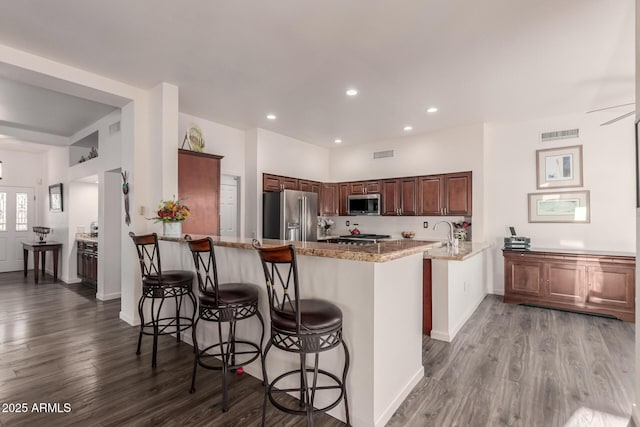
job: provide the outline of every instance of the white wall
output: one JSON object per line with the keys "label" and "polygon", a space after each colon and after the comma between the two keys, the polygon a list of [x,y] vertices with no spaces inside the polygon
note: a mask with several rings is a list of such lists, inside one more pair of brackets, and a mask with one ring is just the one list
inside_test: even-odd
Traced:
{"label": "white wall", "polygon": [[77,277],[77,246],[71,236],[75,235],[81,227],[86,232],[90,232],[90,224],[94,221],[98,221],[98,210],[99,192],[97,183],[77,182],[70,182],[68,185],[68,196],[65,209],[68,209],[69,233],[69,240],[70,244],[68,248],[68,283],[80,281]]}
{"label": "white wall", "polygon": [[[249,130],[245,135],[247,181],[251,181],[247,186],[247,213],[246,236],[262,236],[262,173],[268,173],[323,182],[329,181],[329,169],[330,157],[328,149],[263,129]],[[251,209],[255,206],[255,211]]]}
{"label": "white wall", "polygon": [[[335,147],[330,150],[330,180],[336,182],[435,174],[468,171],[472,171],[473,211],[472,222],[474,240],[484,241],[484,206],[483,125],[470,125],[428,133],[425,133],[353,146]],[[440,229],[434,233],[432,227],[437,221],[444,220],[460,221],[461,217],[424,217],[402,218],[385,217],[374,219],[356,217],[356,222],[366,227],[377,227],[374,231],[397,234],[401,231],[415,231],[418,238],[447,237]],[[373,152],[394,150],[394,157],[374,160]],[[422,221],[429,221],[429,229],[422,229]],[[344,227],[344,219],[340,218],[341,227]]]}
{"label": "white wall", "polygon": [[[179,135],[177,147],[181,147],[186,133],[189,128],[193,123],[199,126],[202,131],[205,141],[205,146],[203,152],[223,156],[221,160],[221,174],[236,176],[240,177],[239,185],[240,185],[239,209],[240,217],[239,229],[242,235],[245,229],[246,205],[244,196],[247,190],[247,179],[245,171],[245,132],[241,130],[191,115],[180,113],[179,118],[178,129]],[[189,149],[188,142],[184,145],[184,149]]]}
{"label": "white wall", "polygon": [[[627,119],[608,126],[599,126],[605,119],[597,115],[578,114],[506,124],[490,124],[486,126],[485,142],[487,153],[486,157],[488,220],[487,240],[493,244],[493,292],[503,293],[504,272],[502,255],[503,237],[508,236],[508,226],[514,226],[519,235],[531,237],[532,247],[556,249],[580,249],[631,252],[635,252],[635,155],[633,127],[633,119]],[[583,145],[583,162],[584,186],[574,190],[590,190],[591,223],[587,224],[528,223],[527,194],[536,192],[536,150],[571,145]],[[543,143],[539,142],[539,132],[576,128],[580,129],[580,138]]]}
{"label": "white wall", "polygon": [[[636,386],[635,403],[633,409],[633,416],[635,425],[640,425],[640,311],[636,304]],[[636,36],[636,94],[636,120],[640,119],[640,87],[640,0],[636,0],[635,4],[636,8],[635,22]],[[636,254],[640,252],[640,209],[636,208]],[[638,295],[640,295],[640,266],[636,259],[636,301],[638,301]]]}

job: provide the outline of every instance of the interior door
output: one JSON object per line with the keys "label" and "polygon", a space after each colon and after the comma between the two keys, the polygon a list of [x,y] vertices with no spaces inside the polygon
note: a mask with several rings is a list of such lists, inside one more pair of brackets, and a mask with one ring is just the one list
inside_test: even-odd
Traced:
{"label": "interior door", "polygon": [[34,225],[35,214],[34,209],[35,205],[34,200],[34,188],[24,187],[14,187],[0,186],[0,272],[18,271],[23,269],[23,256],[22,241],[28,241],[33,240],[32,226]]}
{"label": "interior door", "polygon": [[220,236],[230,236],[234,237],[239,236],[238,219],[238,177],[226,175],[222,175],[221,180],[220,207],[221,211],[220,224]]}

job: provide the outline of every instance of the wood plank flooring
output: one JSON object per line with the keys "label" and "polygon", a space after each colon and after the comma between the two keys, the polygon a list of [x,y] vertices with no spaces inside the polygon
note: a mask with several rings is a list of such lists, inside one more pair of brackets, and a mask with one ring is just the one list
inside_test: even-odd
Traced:
{"label": "wood plank flooring", "polygon": [[635,326],[621,321],[581,314],[547,309],[503,304],[501,297],[489,295],[450,344],[425,338],[423,343],[425,376],[397,411],[387,426],[595,426],[620,427],[633,425],[630,419],[634,395],[635,364],[634,360]]}
{"label": "wood plank flooring", "polygon": [[[37,286],[18,273],[2,273],[0,277],[0,405],[26,402],[30,408],[27,413],[0,413],[0,426],[178,426],[256,426],[260,421],[263,389],[259,381],[247,375],[232,377],[230,388],[230,409],[226,414],[221,411],[220,373],[199,369],[196,394],[188,394],[193,358],[191,347],[168,336],[160,337],[157,370],[150,368],[151,339],[145,337],[142,356],[134,355],[138,331],[118,319],[120,301],[99,302],[92,296],[93,291],[78,285],[54,284],[49,276]],[[391,420],[388,426],[500,426],[580,426],[584,425],[627,426],[634,395],[634,326],[613,320],[564,312],[502,304],[500,297],[488,296],[451,345],[425,338],[424,353],[425,376]],[[269,406],[268,426],[304,425],[304,419],[284,414]],[[71,405],[71,413],[33,413],[32,404],[41,402]],[[316,417],[318,427],[344,425],[327,415]]]}

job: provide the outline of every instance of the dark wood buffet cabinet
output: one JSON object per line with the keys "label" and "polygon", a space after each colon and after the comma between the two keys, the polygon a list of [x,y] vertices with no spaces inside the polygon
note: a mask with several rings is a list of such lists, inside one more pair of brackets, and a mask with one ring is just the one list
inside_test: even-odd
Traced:
{"label": "dark wood buffet cabinet", "polygon": [[286,189],[290,189],[315,192],[319,195],[318,214],[328,216],[347,216],[346,200],[348,195],[359,194],[381,194],[382,210],[382,215],[397,216],[443,216],[447,215],[464,216],[472,216],[472,172],[461,172],[445,174],[349,182],[331,183],[324,183],[264,173],[263,178],[263,191],[278,191]]}
{"label": "dark wood buffet cabinet", "polygon": [[521,251],[503,250],[504,266],[505,303],[523,303],[613,316],[628,322],[635,322],[635,257],[629,256],[598,255],[544,251]]}
{"label": "dark wood buffet cabinet", "polygon": [[87,285],[95,289],[97,285],[98,255],[98,246],[97,242],[87,241],[77,241],[77,276],[81,279],[82,283]]}

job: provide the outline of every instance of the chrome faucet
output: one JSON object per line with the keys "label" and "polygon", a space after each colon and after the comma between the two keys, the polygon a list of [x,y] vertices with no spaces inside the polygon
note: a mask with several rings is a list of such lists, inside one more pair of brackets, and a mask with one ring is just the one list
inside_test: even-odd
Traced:
{"label": "chrome faucet", "polygon": [[452,247],[453,247],[454,242],[453,231],[453,226],[450,222],[446,221],[441,221],[437,223],[436,223],[434,227],[434,231],[436,231],[439,224],[444,223],[448,225],[449,227],[449,235],[447,243],[447,246]]}

